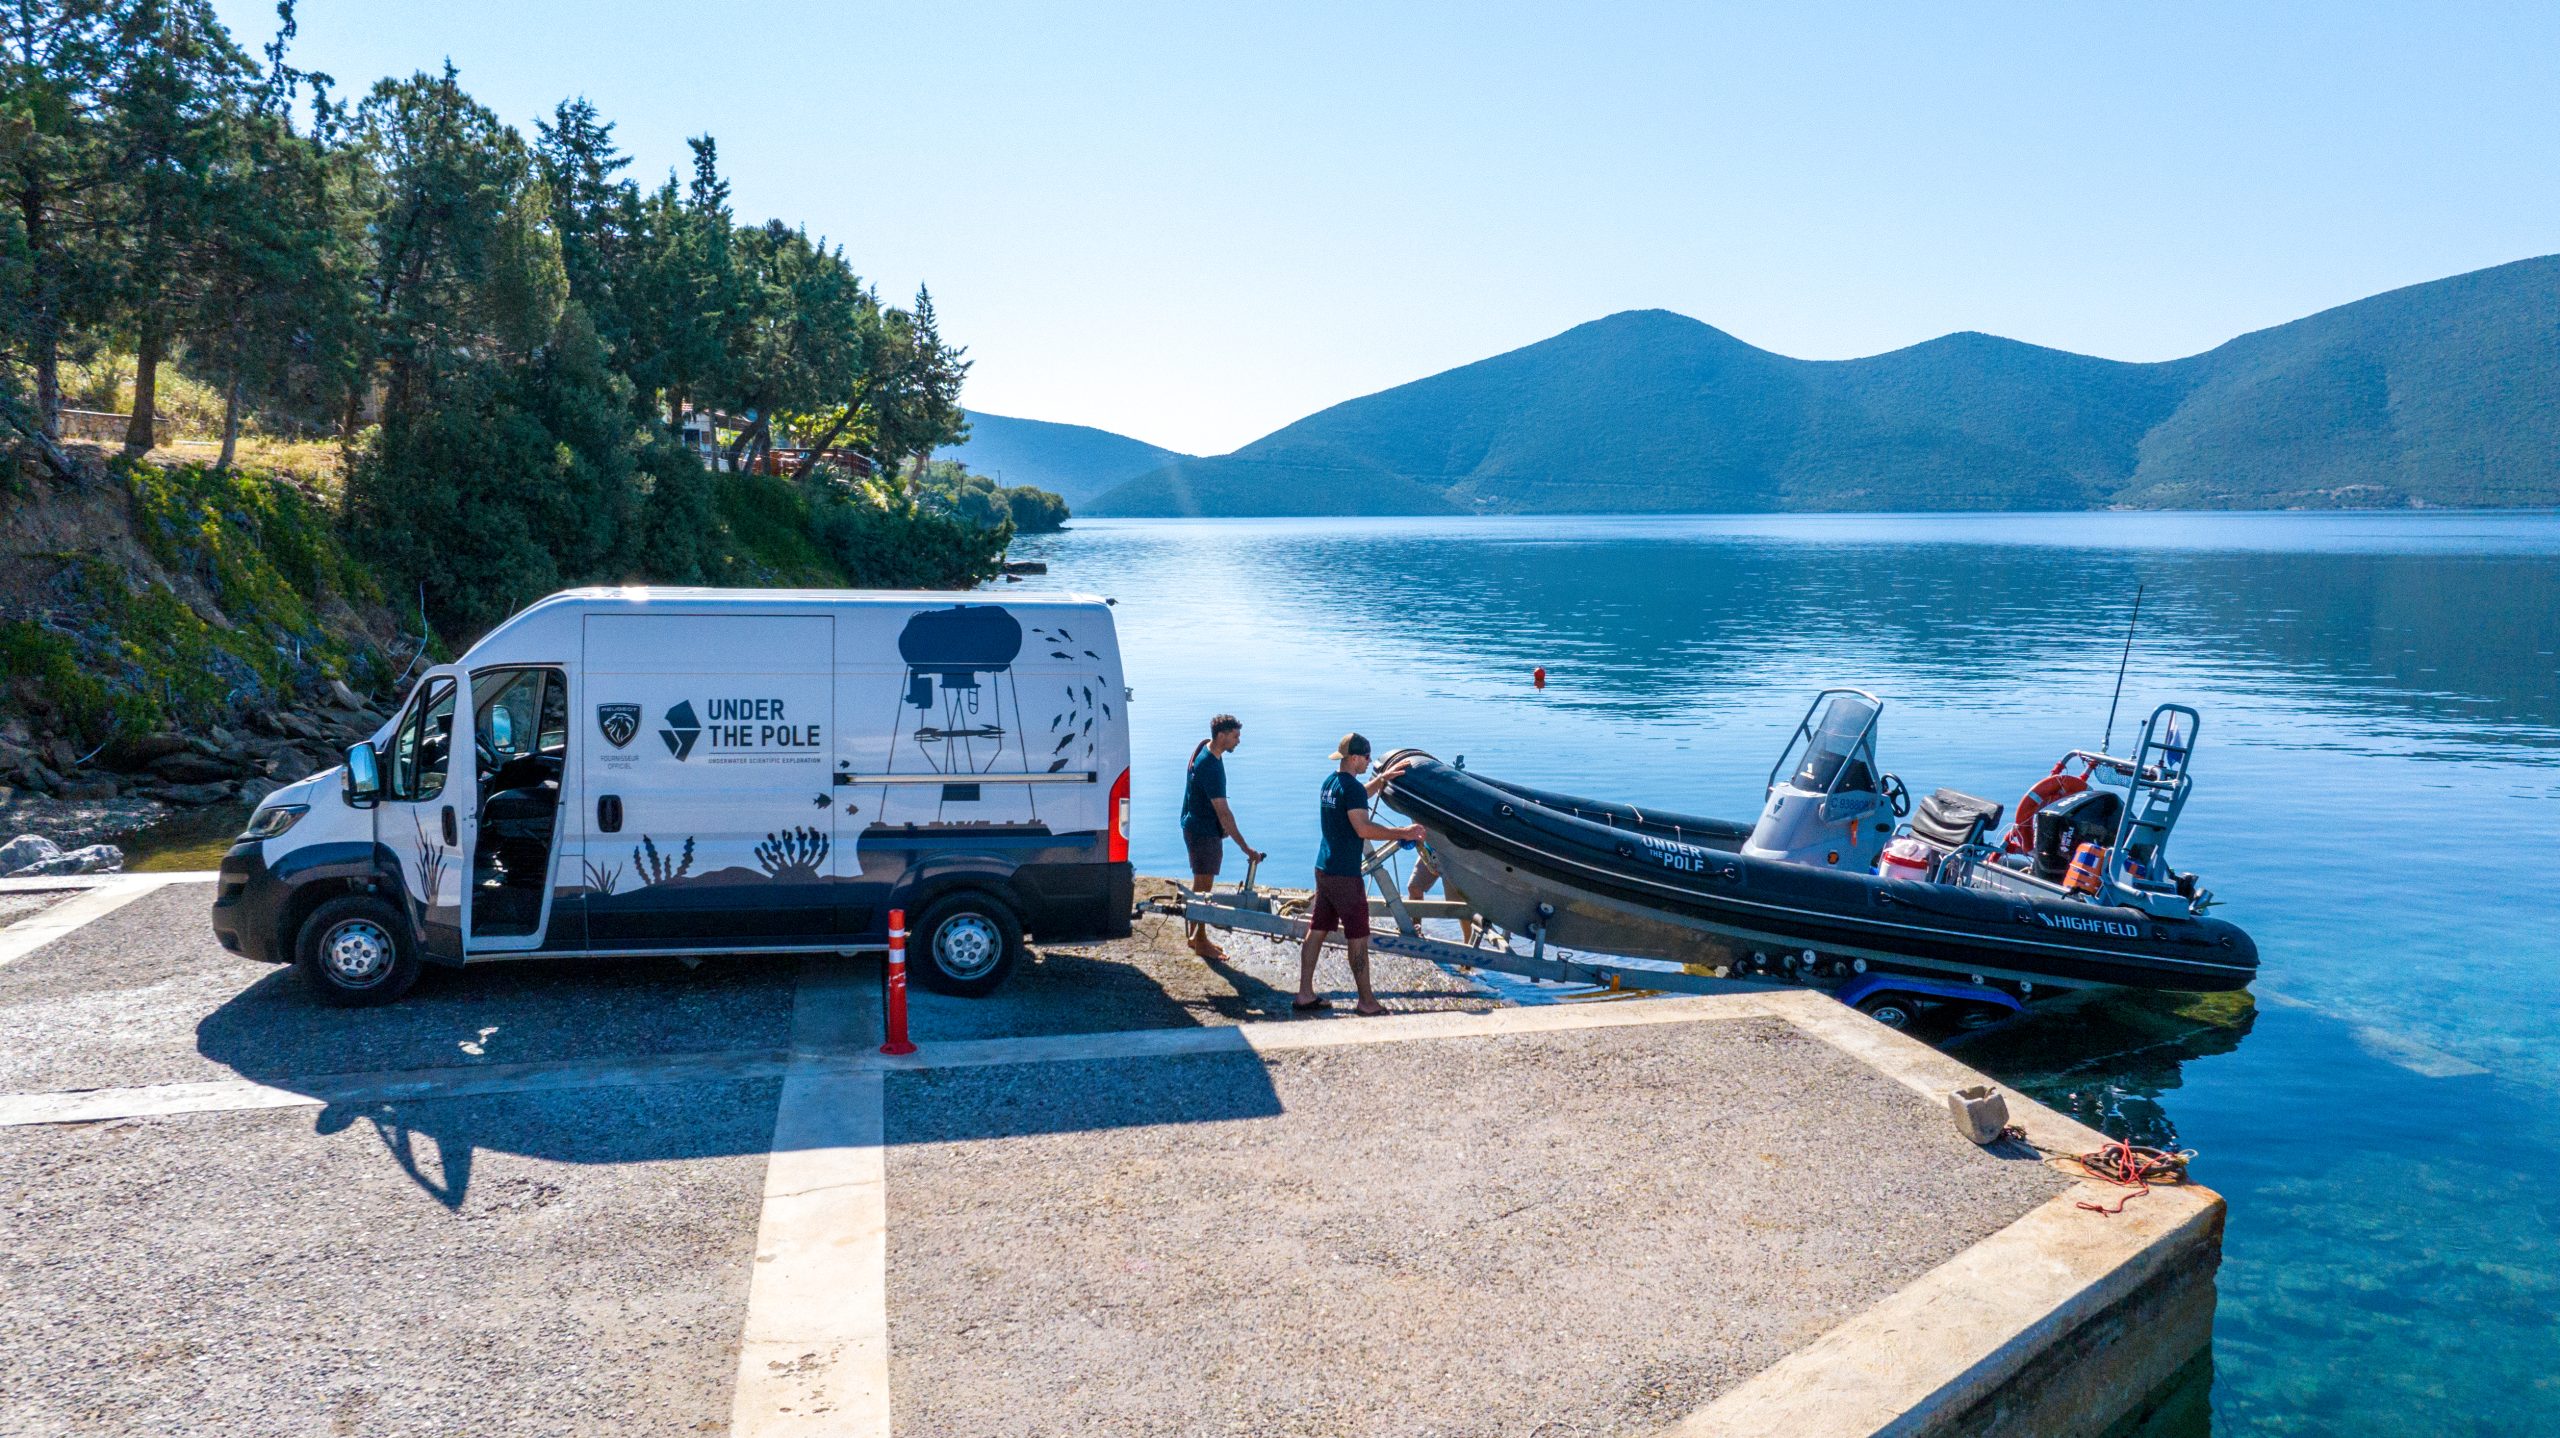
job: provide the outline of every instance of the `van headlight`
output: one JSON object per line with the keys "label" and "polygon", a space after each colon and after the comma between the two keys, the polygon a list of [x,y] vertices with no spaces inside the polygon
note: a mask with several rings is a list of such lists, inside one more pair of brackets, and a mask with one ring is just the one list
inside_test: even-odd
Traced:
{"label": "van headlight", "polygon": [[247,827],[239,837],[243,840],[263,840],[281,835],[293,827],[308,810],[308,805],[286,804],[259,808],[252,816]]}

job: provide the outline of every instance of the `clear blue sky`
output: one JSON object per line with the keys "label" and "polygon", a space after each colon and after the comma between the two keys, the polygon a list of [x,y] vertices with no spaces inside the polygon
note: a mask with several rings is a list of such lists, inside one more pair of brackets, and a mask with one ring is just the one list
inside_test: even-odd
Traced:
{"label": "clear blue sky", "polygon": [[[352,86],[452,59],[471,92],[526,130],[564,95],[585,94],[612,120],[645,178],[683,161],[685,135],[715,134],[745,217],[781,216],[843,241],[858,267],[895,298],[931,284],[949,336],[971,347],[973,408],[1098,425],[1192,452],[1221,452],[1322,406],[1517,346],[1617,309],[1668,307],[1792,356],[1848,358],[1970,328],[2122,359],[2168,358],[2378,290],[2560,249],[2560,5],[1499,5],[611,4],[566,0],[304,0],[298,62]],[[268,3],[224,0],[224,14],[253,48],[273,27]]]}

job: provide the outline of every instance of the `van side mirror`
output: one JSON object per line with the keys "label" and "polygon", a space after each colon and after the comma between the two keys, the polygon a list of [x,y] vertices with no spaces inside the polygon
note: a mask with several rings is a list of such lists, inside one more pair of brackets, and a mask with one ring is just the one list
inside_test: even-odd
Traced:
{"label": "van side mirror", "polygon": [[381,797],[382,787],[378,756],[371,741],[360,741],[349,746],[345,752],[345,795],[350,804],[369,805]]}
{"label": "van side mirror", "polygon": [[490,712],[490,740],[492,749],[502,756],[512,751],[514,737],[511,711],[499,705]]}

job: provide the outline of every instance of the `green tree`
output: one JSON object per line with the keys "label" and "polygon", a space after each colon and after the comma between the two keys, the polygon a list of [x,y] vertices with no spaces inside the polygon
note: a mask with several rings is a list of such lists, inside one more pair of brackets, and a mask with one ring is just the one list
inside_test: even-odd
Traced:
{"label": "green tree", "polygon": [[537,124],[536,157],[551,200],[553,227],[559,238],[568,293],[586,311],[618,369],[628,373],[633,358],[634,316],[629,312],[630,290],[645,228],[639,196],[630,181],[617,177],[631,163],[613,141],[614,124],[602,120],[591,103],[582,97],[561,101],[550,121]]}
{"label": "green tree", "polygon": [[222,387],[225,399],[220,468],[231,465],[246,404],[287,402],[297,384],[320,403],[349,389],[363,315],[361,232],[346,198],[345,164],[294,132],[278,109],[263,105],[240,117],[210,189],[210,210],[216,221],[208,238],[195,309],[181,319],[191,369]]}
{"label": "green tree", "polygon": [[848,375],[845,397],[803,422],[818,436],[795,473],[804,478],[812,473],[822,451],[841,441],[861,451],[879,473],[895,473],[907,458],[965,438],[967,430],[959,393],[968,368],[964,351],[943,343],[929,292],[920,288],[914,311],[874,310],[861,370]]}
{"label": "green tree", "polygon": [[436,401],[445,376],[503,359],[522,358],[553,333],[568,289],[558,239],[551,228],[550,201],[521,137],[462,91],[449,64],[442,75],[380,81],[355,113],[355,141],[366,161],[357,198],[367,214],[366,294],[371,315],[370,355],[382,372],[384,423]]}
{"label": "green tree", "polygon": [[30,372],[12,421],[61,474],[70,471],[54,442],[59,427],[61,346],[70,331],[92,317],[107,293],[100,279],[101,204],[112,188],[105,100],[114,72],[116,34],[112,7],[101,0],[0,0],[0,185],[6,188],[5,213],[0,213],[0,332],[8,364]]}
{"label": "green tree", "polygon": [[138,456],[154,446],[158,375],[185,317],[205,291],[220,235],[247,217],[221,214],[225,177],[244,122],[246,83],[253,69],[204,0],[133,0],[116,27],[121,62],[106,100],[107,150],[117,181],[108,191],[116,315],[136,354],[134,401],[123,446],[126,456]]}
{"label": "green tree", "polygon": [[683,406],[725,383],[730,329],[740,283],[732,252],[734,225],[727,184],[718,173],[716,144],[706,135],[688,141],[694,162],[691,184],[680,189],[674,174],[640,205],[641,227],[622,302],[632,335],[624,357],[625,372],[642,394],[661,398],[669,427],[677,425]]}
{"label": "green tree", "polygon": [[727,327],[726,360],[710,398],[721,410],[754,419],[733,441],[728,457],[732,464],[754,444],[770,445],[774,415],[803,413],[843,392],[848,380],[861,374],[875,325],[877,306],[839,250],[812,243],[806,233],[775,222],[739,231],[734,247],[738,297]]}

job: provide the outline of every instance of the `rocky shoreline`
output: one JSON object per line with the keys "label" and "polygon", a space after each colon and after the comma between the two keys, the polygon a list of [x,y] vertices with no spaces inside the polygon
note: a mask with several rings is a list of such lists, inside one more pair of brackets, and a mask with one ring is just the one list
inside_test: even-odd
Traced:
{"label": "rocky shoreline", "polygon": [[183,811],[233,803],[253,804],[278,788],[335,765],[344,746],[375,733],[386,718],[340,681],[329,682],[324,703],[300,709],[252,710],[235,728],[209,724],[201,733],[162,732],[111,743],[86,756],[59,737],[37,740],[21,719],[0,727],[0,836],[36,833],[67,849],[149,827]]}

